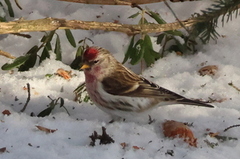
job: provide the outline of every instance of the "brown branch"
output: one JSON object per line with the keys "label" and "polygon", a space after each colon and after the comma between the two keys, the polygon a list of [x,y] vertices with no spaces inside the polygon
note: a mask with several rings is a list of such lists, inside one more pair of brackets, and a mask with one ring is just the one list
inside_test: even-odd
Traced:
{"label": "brown branch", "polygon": [[21,11],[22,9],[22,8],[18,2],[18,0],[15,0],[15,2],[17,6]]}
{"label": "brown branch", "polygon": [[127,5],[136,4],[140,4],[155,3],[165,1],[163,0],[60,0],[58,1],[63,1],[72,2],[79,3],[92,4],[107,5]]}
{"label": "brown branch", "polygon": [[[154,33],[166,31],[179,29],[183,27],[179,23],[179,22],[170,23],[166,24],[144,24],[140,25],[122,24],[106,22],[83,21],[77,20],[69,20],[53,18],[43,18],[45,19],[29,20],[20,20],[8,22],[0,22],[0,34],[18,33],[23,32],[49,31],[60,29],[74,29],[91,30],[95,30],[114,31],[126,33],[126,34],[131,35],[142,33]],[[182,24],[186,27],[187,27],[191,26],[196,23],[194,19],[189,19],[185,21],[182,21]]]}
{"label": "brown branch", "polygon": [[4,56],[8,58],[15,59],[16,57],[11,55],[10,53],[0,50],[0,55]]}
{"label": "brown branch", "polygon": [[28,96],[26,102],[24,106],[24,107],[19,111],[24,112],[29,102],[31,97],[30,89],[30,85],[31,84],[27,83],[27,88]]}
{"label": "brown branch", "polygon": [[[137,5],[146,4],[155,3],[164,1],[166,0],[60,0],[58,1],[63,1],[79,3],[91,4],[108,5],[126,5],[139,4]],[[176,2],[193,1],[198,1],[196,0],[169,0],[172,2]]]}
{"label": "brown branch", "polygon": [[238,125],[233,125],[226,128],[226,130],[225,128],[223,132],[225,132],[232,128],[236,127],[240,127],[240,124],[236,124]]}

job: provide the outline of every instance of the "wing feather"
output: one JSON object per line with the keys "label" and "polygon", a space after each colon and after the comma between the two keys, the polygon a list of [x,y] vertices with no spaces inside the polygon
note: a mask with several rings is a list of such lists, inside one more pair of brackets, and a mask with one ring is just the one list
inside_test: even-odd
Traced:
{"label": "wing feather", "polygon": [[[125,69],[119,69],[123,71],[119,71],[108,77],[104,78],[102,82],[103,88],[107,93],[114,95],[122,96],[135,97],[140,97],[151,98],[152,100],[155,104],[161,101],[170,102],[167,104],[172,104],[176,103],[181,104],[195,105],[207,107],[213,107],[213,106],[201,101],[188,99],[178,94],[168,90],[155,84],[140,76],[123,67]],[[151,102],[150,106],[153,104]]]}
{"label": "wing feather", "polygon": [[119,69],[122,71],[119,71],[108,77],[104,78],[102,82],[103,86],[103,89],[108,93],[114,95],[124,96],[137,97],[141,97],[160,98],[164,98],[165,102],[167,100],[173,100],[181,98],[185,98],[177,94],[159,86],[157,84],[153,83],[142,77],[130,71],[124,67],[126,69]]}

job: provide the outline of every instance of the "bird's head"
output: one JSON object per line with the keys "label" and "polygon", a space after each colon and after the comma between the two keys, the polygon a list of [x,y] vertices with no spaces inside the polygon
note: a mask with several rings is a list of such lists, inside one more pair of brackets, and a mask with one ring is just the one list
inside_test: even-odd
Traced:
{"label": "bird's head", "polygon": [[105,75],[109,73],[115,68],[112,67],[116,65],[113,63],[118,63],[115,59],[110,53],[109,51],[103,48],[99,47],[92,46],[92,47],[87,48],[83,55],[83,66],[80,68],[86,73],[101,77],[102,74],[106,74]]}

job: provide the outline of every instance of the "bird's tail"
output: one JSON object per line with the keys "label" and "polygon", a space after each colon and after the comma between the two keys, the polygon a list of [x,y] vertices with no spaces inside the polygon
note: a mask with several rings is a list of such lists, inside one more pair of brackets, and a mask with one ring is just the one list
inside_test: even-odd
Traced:
{"label": "bird's tail", "polygon": [[193,105],[205,107],[213,108],[215,107],[211,105],[204,102],[199,101],[197,100],[193,100],[185,98],[181,98],[183,99],[178,99],[178,103],[180,104]]}

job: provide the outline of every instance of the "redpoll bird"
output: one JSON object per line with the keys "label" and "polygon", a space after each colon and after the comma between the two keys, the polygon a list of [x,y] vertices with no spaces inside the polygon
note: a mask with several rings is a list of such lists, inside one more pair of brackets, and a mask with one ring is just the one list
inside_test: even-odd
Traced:
{"label": "redpoll bird", "polygon": [[90,47],[83,53],[83,59],[84,65],[80,68],[84,70],[86,87],[88,93],[93,102],[102,110],[110,114],[114,117],[120,117],[125,118],[130,114],[143,112],[159,106],[177,104],[183,104],[200,106],[207,107],[213,107],[213,106],[199,101],[191,100],[159,86],[136,74],[128,69],[119,62],[111,55],[109,51],[103,48],[97,47]]}

